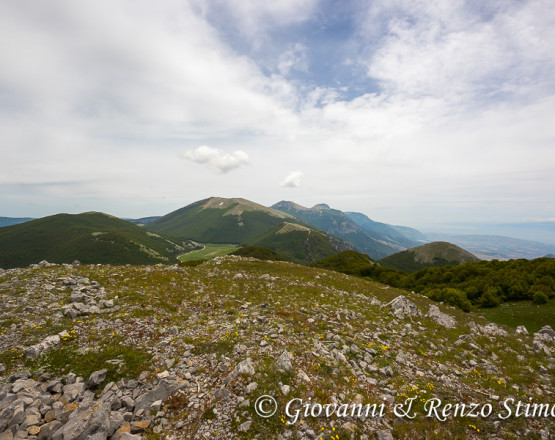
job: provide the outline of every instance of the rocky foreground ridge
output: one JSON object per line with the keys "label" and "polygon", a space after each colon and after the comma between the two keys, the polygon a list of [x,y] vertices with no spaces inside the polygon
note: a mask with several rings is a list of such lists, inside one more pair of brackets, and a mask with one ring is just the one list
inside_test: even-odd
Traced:
{"label": "rocky foreground ridge", "polygon": [[[555,332],[548,325],[532,336],[523,328],[503,328],[473,315],[432,303],[420,296],[346,275],[284,263],[273,263],[235,257],[222,257],[195,267],[163,266],[53,265],[45,262],[22,269],[0,270],[0,440],[7,439],[322,439],[409,439],[426,438],[551,439],[555,430],[555,406],[553,390]],[[467,410],[455,414],[447,405],[464,405]]]}

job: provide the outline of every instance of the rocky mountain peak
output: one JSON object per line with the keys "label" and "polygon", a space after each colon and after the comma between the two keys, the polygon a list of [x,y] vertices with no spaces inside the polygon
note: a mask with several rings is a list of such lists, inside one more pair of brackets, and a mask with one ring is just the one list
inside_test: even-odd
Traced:
{"label": "rocky mountain peak", "polygon": [[315,205],[311,208],[314,210],[327,210],[331,209],[330,206],[324,203],[320,203],[320,204]]}

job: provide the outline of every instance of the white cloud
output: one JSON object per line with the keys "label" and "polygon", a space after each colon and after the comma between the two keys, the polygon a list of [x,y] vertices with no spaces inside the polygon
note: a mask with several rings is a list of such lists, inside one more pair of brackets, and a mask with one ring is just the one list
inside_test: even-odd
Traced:
{"label": "white cloud", "polygon": [[281,75],[287,75],[292,70],[294,70],[306,72],[308,68],[307,55],[307,49],[303,44],[297,43],[291,47],[280,56],[278,64],[278,69]]}
{"label": "white cloud", "polygon": [[[522,2],[505,2],[501,5],[494,2],[477,8],[464,1],[442,0],[431,2],[423,0],[396,0],[391,2],[377,3],[369,12],[369,23],[385,23],[382,34],[368,45],[366,63],[370,77],[379,81],[387,94],[397,94],[414,97],[437,97],[450,104],[479,105],[488,100],[526,97],[535,99],[545,91],[546,85],[552,90],[554,83],[551,72],[555,69],[555,60],[552,55],[553,48],[551,42],[555,41],[555,12],[547,0],[533,0]],[[376,37],[376,28],[370,28],[365,30],[369,36]]]}
{"label": "white cloud", "polygon": [[289,173],[281,183],[280,181],[280,186],[285,187],[293,188],[297,188],[301,186],[301,178],[303,177],[303,173],[299,171],[295,171]]}
{"label": "white cloud", "polygon": [[[227,21],[232,20],[240,33],[247,37],[249,43],[254,46],[260,46],[264,40],[268,38],[267,32],[275,27],[286,26],[302,22],[310,18],[318,4],[318,0],[287,0],[271,1],[249,0],[211,0],[210,4],[221,12],[223,10]],[[196,0],[203,3],[207,0]]]}
{"label": "white cloud", "polygon": [[195,149],[186,151],[181,156],[182,158],[187,159],[200,164],[205,164],[217,170],[222,173],[226,173],[241,166],[249,163],[249,156],[243,151],[239,150],[232,153],[226,153],[219,149],[208,147],[210,146],[200,146]]}
{"label": "white cloud", "polygon": [[[185,2],[169,1],[158,7],[147,1],[104,1],[80,4],[65,0],[54,0],[47,7],[37,3],[30,7],[0,1],[0,64],[7,67],[0,69],[0,88],[10,90],[6,98],[18,104],[20,111],[32,112],[32,117],[47,119],[51,127],[55,119],[62,119],[60,126],[72,126],[83,122],[97,135],[151,137],[189,135],[203,138],[206,133],[258,130],[274,130],[277,124],[290,125],[291,115],[287,108],[293,92],[283,81],[265,77],[254,63],[232,51],[219,37],[216,31]],[[7,42],[14,38],[18,39],[17,51]]]}

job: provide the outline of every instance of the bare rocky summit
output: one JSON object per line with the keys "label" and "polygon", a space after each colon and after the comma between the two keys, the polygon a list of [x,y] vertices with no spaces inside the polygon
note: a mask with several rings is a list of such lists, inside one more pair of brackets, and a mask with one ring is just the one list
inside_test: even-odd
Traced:
{"label": "bare rocky summit", "polygon": [[[237,257],[221,257],[196,267],[166,266],[53,265],[46,262],[27,268],[0,271],[0,439],[290,439],[415,439],[422,438],[477,439],[553,438],[555,416],[516,416],[516,403],[553,407],[554,352],[555,332],[548,325],[535,334],[496,325],[479,317],[433,303],[420,296],[345,275],[286,263],[265,262]],[[475,404],[481,408],[492,407],[492,414],[476,417],[447,415],[442,421],[440,408],[428,418],[429,406],[439,401],[446,404]],[[375,413],[336,412],[329,416],[318,412],[318,404],[342,409],[375,405]],[[394,414],[395,406],[407,403],[412,402],[413,419]],[[504,401],[514,413],[505,417]]]}

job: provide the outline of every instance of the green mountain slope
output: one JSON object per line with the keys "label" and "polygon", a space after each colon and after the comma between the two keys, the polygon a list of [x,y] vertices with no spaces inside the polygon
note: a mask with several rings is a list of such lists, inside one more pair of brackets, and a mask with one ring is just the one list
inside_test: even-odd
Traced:
{"label": "green mountain slope", "polygon": [[21,267],[44,260],[56,263],[70,263],[76,259],[83,263],[122,264],[148,264],[173,262],[177,254],[193,244],[168,239],[144,230],[137,226],[120,219],[101,213],[92,212],[74,215],[66,214],[59,214],[0,229],[0,267],[5,268]]}
{"label": "green mountain slope", "polygon": [[241,244],[253,239],[270,228],[279,224],[285,220],[298,223],[298,220],[287,214],[274,210],[244,199],[236,198],[230,199],[214,197],[196,202],[166,215],[146,225],[147,229],[172,236],[203,242],[214,243],[236,243]]}
{"label": "green mountain slope", "polygon": [[249,245],[266,247],[272,249],[294,262],[301,264],[308,264],[330,256],[348,249],[352,249],[352,245],[344,241],[320,231],[315,230],[302,225],[286,222],[284,222],[270,229],[249,242]]}
{"label": "green mountain slope", "polygon": [[439,267],[449,265],[456,265],[469,262],[480,261],[477,257],[465,250],[453,244],[446,242],[434,242],[406,250],[389,256],[378,261],[383,266],[391,267],[409,272],[413,272],[426,267]]}
{"label": "green mountain slope", "polygon": [[[357,249],[373,258],[381,258],[404,249],[407,247],[395,241],[380,233],[366,231],[358,225],[345,213],[339,210],[331,209],[328,205],[322,204],[317,205],[311,208],[307,208],[290,201],[281,201],[271,207],[296,217],[308,224],[329,234],[336,236],[350,243]],[[416,245],[412,241],[411,246]],[[401,235],[394,231],[395,234]]]}

